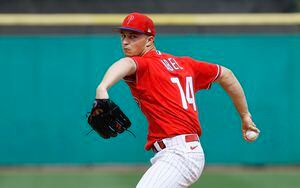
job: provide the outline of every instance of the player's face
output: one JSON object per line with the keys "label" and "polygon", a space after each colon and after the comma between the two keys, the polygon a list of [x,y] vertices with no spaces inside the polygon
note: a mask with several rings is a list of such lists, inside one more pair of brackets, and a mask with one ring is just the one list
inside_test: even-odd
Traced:
{"label": "player's face", "polygon": [[145,49],[148,44],[149,41],[148,40],[149,36],[148,35],[132,31],[122,30],[121,33],[121,38],[122,48],[124,53],[126,57],[136,56],[140,56],[144,54],[145,53]]}

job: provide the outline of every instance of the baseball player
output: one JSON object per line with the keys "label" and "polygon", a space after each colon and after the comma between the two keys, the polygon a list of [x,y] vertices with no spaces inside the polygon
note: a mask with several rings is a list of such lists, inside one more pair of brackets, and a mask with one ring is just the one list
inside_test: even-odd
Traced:
{"label": "baseball player", "polygon": [[[138,188],[163,188],[168,187],[172,188],[187,187],[194,183],[200,176],[204,167],[205,158],[199,139],[201,135],[201,129],[198,117],[198,108],[195,101],[195,92],[204,89],[209,89],[214,82],[219,83],[231,98],[241,118],[243,137],[249,142],[254,140],[248,140],[245,134],[248,129],[259,133],[259,129],[253,123],[242,87],[232,72],[228,69],[219,65],[196,60],[189,57],[177,57],[157,50],[154,43],[156,33],[153,21],[145,15],[138,13],[130,13],[124,20],[119,30],[121,35],[121,41],[122,47],[125,57],[117,61],[108,69],[96,90],[96,99],[98,102],[102,100],[101,104],[109,101],[108,89],[117,82],[122,79],[127,83],[135,100],[149,122],[148,129],[147,142],[145,146],[145,150],[152,150],[155,154],[151,161],[151,166],[143,176],[137,185]],[[116,123],[116,128],[121,127]]]}

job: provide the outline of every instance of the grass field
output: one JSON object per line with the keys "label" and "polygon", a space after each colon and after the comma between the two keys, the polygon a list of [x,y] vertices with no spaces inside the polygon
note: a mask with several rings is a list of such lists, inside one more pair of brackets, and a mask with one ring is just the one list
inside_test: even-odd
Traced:
{"label": "grass field", "polygon": [[[61,168],[52,168],[48,169],[42,168],[0,168],[0,188],[130,188],[134,187],[143,173],[144,169],[138,168],[107,168],[69,168],[65,169]],[[199,180],[191,188],[300,188],[300,170],[298,169],[260,169],[238,168],[233,169],[231,168],[215,168],[213,169],[207,168]]]}

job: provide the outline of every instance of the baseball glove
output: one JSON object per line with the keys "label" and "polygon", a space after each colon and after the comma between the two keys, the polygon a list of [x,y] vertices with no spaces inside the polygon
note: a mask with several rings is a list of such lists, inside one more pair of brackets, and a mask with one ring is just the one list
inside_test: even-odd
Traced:
{"label": "baseball glove", "polygon": [[90,113],[88,117],[88,122],[92,129],[96,131],[100,136],[106,139],[107,139],[111,137],[115,137],[119,134],[124,132],[126,130],[131,126],[131,123],[129,119],[113,101],[109,99],[95,99],[94,104]]}

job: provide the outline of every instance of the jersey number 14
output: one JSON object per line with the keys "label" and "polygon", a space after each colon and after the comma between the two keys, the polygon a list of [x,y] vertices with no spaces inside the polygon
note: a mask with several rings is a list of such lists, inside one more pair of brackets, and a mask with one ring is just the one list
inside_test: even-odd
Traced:
{"label": "jersey number 14", "polygon": [[194,111],[196,111],[196,105],[194,96],[193,81],[191,76],[185,78],[186,84],[185,93],[182,87],[178,77],[173,77],[171,78],[171,82],[177,85],[179,89],[181,97],[182,105],[185,110],[189,109],[187,104],[192,104],[193,106]]}

